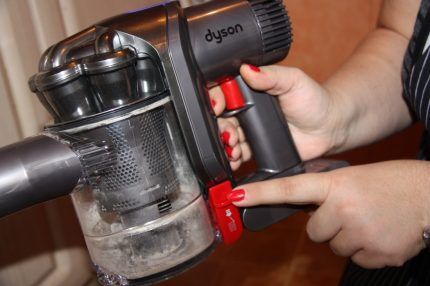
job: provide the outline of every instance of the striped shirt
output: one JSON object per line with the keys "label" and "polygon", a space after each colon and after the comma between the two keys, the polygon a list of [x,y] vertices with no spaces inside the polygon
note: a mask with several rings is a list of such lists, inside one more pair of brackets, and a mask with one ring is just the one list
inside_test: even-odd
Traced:
{"label": "striped shirt", "polygon": [[421,6],[416,22],[413,36],[411,40],[405,56],[402,76],[404,84],[404,95],[416,117],[424,123],[428,130],[430,126],[430,71],[430,40],[429,36],[430,32],[430,1],[426,0],[423,0]]}
{"label": "striped shirt", "polygon": [[[407,50],[405,54],[402,75],[404,90],[404,96],[416,118],[424,123],[427,130],[430,130],[430,0],[422,0],[420,9],[417,18],[413,34]],[[424,250],[419,255],[407,262],[401,267],[390,267],[374,270],[366,270],[352,263],[348,265],[341,280],[340,285],[345,286],[419,286],[430,285],[430,251]],[[430,160],[430,136],[425,134],[420,155],[421,159]]]}

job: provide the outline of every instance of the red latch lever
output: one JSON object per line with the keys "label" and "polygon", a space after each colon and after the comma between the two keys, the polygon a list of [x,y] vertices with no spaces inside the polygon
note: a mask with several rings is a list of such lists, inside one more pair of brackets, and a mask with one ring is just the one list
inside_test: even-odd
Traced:
{"label": "red latch lever", "polygon": [[209,189],[209,202],[215,219],[223,240],[224,244],[231,244],[237,241],[240,237],[243,231],[243,227],[238,208],[230,202],[227,198],[227,194],[232,191],[232,187],[230,181],[226,181]]}

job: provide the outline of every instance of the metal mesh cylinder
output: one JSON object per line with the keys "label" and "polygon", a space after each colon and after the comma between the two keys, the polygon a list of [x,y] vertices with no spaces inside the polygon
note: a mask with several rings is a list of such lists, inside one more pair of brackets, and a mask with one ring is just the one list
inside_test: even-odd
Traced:
{"label": "metal mesh cylinder", "polygon": [[[135,224],[137,219],[141,221],[149,221],[158,218],[160,214],[169,210],[170,206],[168,195],[178,190],[179,184],[174,168],[166,132],[166,106],[162,106],[136,116],[94,129],[80,133],[79,136],[92,139],[103,140],[113,147],[116,158],[116,163],[106,170],[91,179],[91,184],[94,191],[94,196],[102,212],[117,212],[122,214],[123,224]],[[137,210],[145,207],[144,211]]]}

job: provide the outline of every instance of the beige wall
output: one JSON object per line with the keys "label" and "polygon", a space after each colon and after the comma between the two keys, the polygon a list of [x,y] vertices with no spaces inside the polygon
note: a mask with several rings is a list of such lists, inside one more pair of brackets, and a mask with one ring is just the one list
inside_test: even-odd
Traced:
{"label": "beige wall", "polygon": [[356,46],[363,38],[375,25],[382,0],[347,0],[343,1],[329,0],[285,0],[286,7],[289,9],[293,26],[294,42],[292,47],[292,51],[287,59],[286,63],[301,68],[318,80],[323,80],[335,70],[340,64],[346,60]]}

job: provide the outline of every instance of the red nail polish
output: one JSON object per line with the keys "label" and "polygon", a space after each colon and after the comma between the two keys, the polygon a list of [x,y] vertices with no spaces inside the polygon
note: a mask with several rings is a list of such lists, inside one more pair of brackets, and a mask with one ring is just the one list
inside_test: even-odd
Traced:
{"label": "red nail polish", "polygon": [[256,66],[248,64],[248,66],[252,71],[257,72],[261,72],[261,69]]}
{"label": "red nail polish", "polygon": [[231,146],[225,145],[227,146],[224,146],[225,151],[228,157],[230,158],[232,157],[233,149]]}
{"label": "red nail polish", "polygon": [[211,102],[212,108],[215,108],[216,104],[216,101],[212,99],[211,98]]}
{"label": "red nail polish", "polygon": [[230,137],[230,133],[228,132],[224,132],[221,134],[221,138],[224,144],[229,144]]}
{"label": "red nail polish", "polygon": [[232,202],[237,202],[242,201],[245,197],[245,191],[242,189],[237,189],[239,190],[234,190],[231,192],[227,194],[227,199]]}

